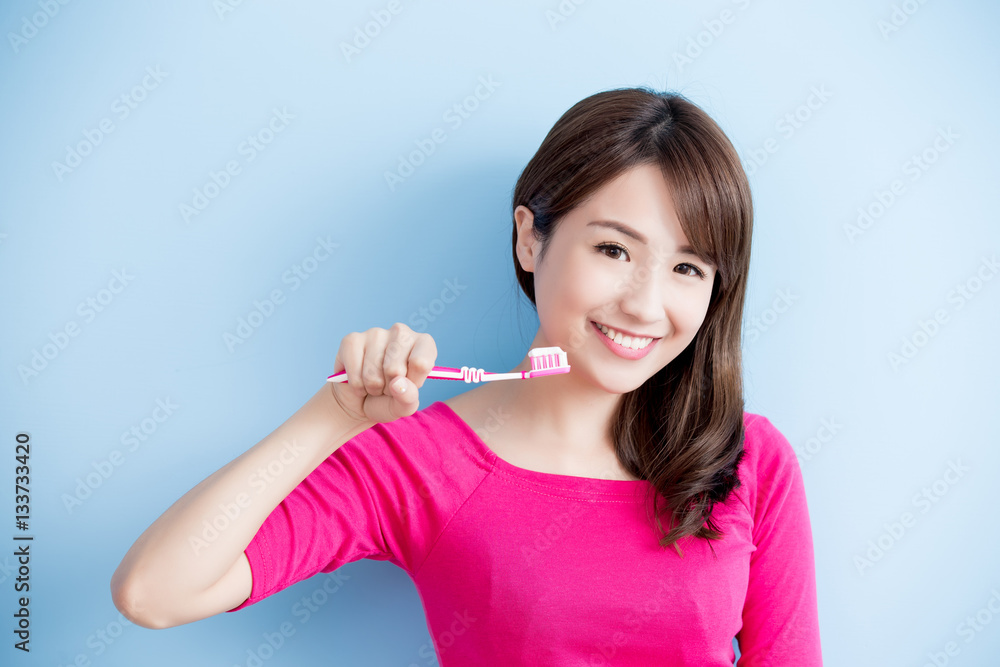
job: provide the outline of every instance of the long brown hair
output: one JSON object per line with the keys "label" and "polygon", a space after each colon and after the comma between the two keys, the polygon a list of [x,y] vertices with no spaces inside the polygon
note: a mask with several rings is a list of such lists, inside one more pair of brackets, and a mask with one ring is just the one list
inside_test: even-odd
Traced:
{"label": "long brown hair", "polygon": [[[710,259],[717,268],[707,314],[695,338],[675,359],[635,390],[623,395],[613,418],[612,431],[618,460],[633,476],[649,481],[656,492],[653,508],[661,546],[671,545],[683,557],[678,541],[687,535],[713,540],[724,537],[712,519],[713,504],[723,501],[741,484],[736,471],[743,456],[744,412],[741,352],[742,316],[750,257],[753,210],[750,186],[735,148],[710,115],[681,95],[642,87],[602,91],[575,104],[556,122],[518,178],[512,197],[512,210],[522,204],[532,211],[536,236],[541,243],[540,262],[562,216],[608,182],[634,166],[658,164],[671,190],[681,227],[697,254]],[[535,306],[533,273],[522,270],[516,254],[517,224],[511,237],[515,272],[522,291]],[[665,532],[660,516],[662,499],[671,528]]]}

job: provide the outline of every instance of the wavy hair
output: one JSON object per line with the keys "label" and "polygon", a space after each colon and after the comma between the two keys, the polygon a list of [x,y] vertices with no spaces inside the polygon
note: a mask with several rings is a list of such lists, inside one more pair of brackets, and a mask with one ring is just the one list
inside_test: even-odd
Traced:
{"label": "wavy hair", "polygon": [[[518,178],[512,197],[512,210],[522,204],[533,212],[535,234],[540,242],[539,263],[562,217],[595,191],[635,165],[658,164],[671,191],[683,231],[697,254],[709,258],[717,268],[706,317],[692,341],[677,357],[638,388],[622,396],[613,418],[612,431],[618,460],[633,476],[649,481],[656,492],[653,508],[660,545],[671,546],[683,557],[678,541],[686,536],[716,540],[724,536],[712,519],[713,504],[724,501],[740,483],[737,470],[744,453],[744,411],[741,350],[742,315],[750,260],[753,211],[750,186],[736,150],[716,122],[707,113],[680,94],[641,87],[603,91],[579,101],[558,119]],[[535,307],[534,274],[521,268],[516,252],[517,228],[515,221],[512,240],[515,274],[522,290]],[[669,529],[664,529],[661,514],[669,521]]]}

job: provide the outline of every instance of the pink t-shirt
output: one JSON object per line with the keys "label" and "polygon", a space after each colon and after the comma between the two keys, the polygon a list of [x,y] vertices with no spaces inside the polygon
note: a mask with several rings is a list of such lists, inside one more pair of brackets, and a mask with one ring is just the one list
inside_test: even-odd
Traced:
{"label": "pink t-shirt", "polygon": [[268,517],[245,551],[254,576],[250,597],[233,612],[312,576],[360,559],[387,560],[404,569],[414,581],[425,610],[429,630],[441,667],[476,665],[733,666],[732,639],[738,637],[741,666],[817,667],[822,664],[811,529],[801,471],[790,443],[766,417],[745,412],[745,454],[738,471],[742,484],[712,515],[726,538],[711,542],[716,555],[702,538],[682,538],[683,558],[658,544],[656,528],[646,517],[646,481],[606,480],[545,473],[519,468],[499,458],[465,421],[440,400],[406,418],[373,426],[344,444],[305,478]]}

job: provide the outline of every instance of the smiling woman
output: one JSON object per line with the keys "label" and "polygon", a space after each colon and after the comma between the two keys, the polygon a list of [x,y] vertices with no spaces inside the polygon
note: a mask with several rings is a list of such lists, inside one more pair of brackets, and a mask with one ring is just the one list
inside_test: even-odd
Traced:
{"label": "smiling woman", "polygon": [[[650,481],[662,495],[674,525],[661,541],[682,553],[677,540],[688,535],[719,540],[711,515],[713,503],[723,501],[740,482],[736,472],[743,450],[743,401],[740,336],[752,233],[752,201],[749,185],[735,149],[715,122],[684,97],[632,89],[598,93],[570,108],[552,129],[520,177],[513,195],[515,226],[512,239],[516,274],[521,288],[536,307],[545,329],[545,310],[555,309],[570,332],[593,320],[612,329],[628,329],[640,336],[661,337],[655,355],[645,356],[646,367],[621,385],[612,426],[617,457],[631,474]],[[549,253],[562,280],[541,281]],[[622,256],[611,260],[602,247],[609,242],[622,247]],[[590,357],[574,360],[574,370],[586,371]],[[593,368],[594,375],[614,378],[614,370]],[[568,311],[589,309],[585,321]],[[637,244],[633,251],[613,237]]]}
{"label": "smiling woman", "polygon": [[[408,572],[418,589],[441,666],[571,664],[733,666],[735,637],[741,650],[740,665],[821,666],[811,531],[801,475],[791,445],[767,418],[743,411],[740,335],[750,252],[752,209],[749,186],[735,151],[715,121],[683,97],[638,88],[600,92],[574,105],[554,126],[517,181],[512,200],[512,251],[518,283],[537,310],[539,326],[530,348],[561,347],[572,371],[524,381],[491,382],[418,411],[418,392],[437,358],[433,339],[400,323],[344,337],[333,371],[345,370],[349,382],[328,384],[273,434],[180,498],[135,543],[112,578],[115,601],[137,624],[168,628],[221,611],[238,611],[319,572],[330,572],[359,559],[388,560]],[[247,481],[261,468],[269,473],[262,486]],[[296,443],[296,455],[285,457],[284,442]],[[530,369],[530,351],[514,371]]]}

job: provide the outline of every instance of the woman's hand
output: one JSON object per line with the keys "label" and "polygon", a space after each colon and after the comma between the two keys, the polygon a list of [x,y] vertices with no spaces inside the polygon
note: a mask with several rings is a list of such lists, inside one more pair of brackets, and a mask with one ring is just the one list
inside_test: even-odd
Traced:
{"label": "woman's hand", "polygon": [[437,353],[436,344],[428,333],[416,333],[405,324],[397,322],[388,330],[376,327],[363,332],[352,332],[344,337],[334,361],[334,373],[346,370],[348,382],[331,382],[333,395],[346,414],[358,420],[379,423],[389,422],[416,412],[419,406],[418,390],[435,364]]}

